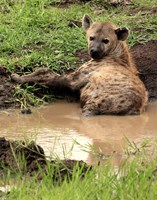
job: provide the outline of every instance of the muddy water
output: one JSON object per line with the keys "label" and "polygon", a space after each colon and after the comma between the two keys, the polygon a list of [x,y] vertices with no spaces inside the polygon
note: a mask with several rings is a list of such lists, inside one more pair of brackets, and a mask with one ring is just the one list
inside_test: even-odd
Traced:
{"label": "muddy water", "polygon": [[[141,141],[146,138],[157,137],[157,102],[149,104],[147,112],[146,112],[140,116],[99,116],[91,118],[82,118],[79,104],[75,103],[58,102],[39,108],[33,108],[33,114],[29,115],[22,115],[19,110],[1,111],[0,114],[0,137],[5,137],[8,139],[24,139],[24,138],[36,140],[38,144],[44,148],[46,155],[58,156],[61,158],[67,157],[65,158],[83,160],[91,164],[97,160],[90,150],[86,152],[88,146],[94,145],[95,149],[100,150],[106,155],[108,155],[115,151],[116,153],[114,164],[118,164],[121,158],[122,146],[126,146],[126,137],[132,141]],[[80,145],[74,143],[76,140]]]}

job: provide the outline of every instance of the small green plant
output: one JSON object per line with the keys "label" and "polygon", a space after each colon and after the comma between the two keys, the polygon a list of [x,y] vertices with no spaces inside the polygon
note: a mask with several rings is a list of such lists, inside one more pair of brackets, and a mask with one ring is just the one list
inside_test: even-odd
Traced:
{"label": "small green plant", "polygon": [[39,89],[32,86],[27,85],[26,83],[24,88],[22,88],[18,85],[16,86],[15,91],[14,98],[15,96],[15,101],[20,104],[21,108],[21,109],[25,109],[29,107],[30,105],[33,106],[38,106],[44,102],[44,96],[42,99],[35,96],[33,93],[34,92]]}

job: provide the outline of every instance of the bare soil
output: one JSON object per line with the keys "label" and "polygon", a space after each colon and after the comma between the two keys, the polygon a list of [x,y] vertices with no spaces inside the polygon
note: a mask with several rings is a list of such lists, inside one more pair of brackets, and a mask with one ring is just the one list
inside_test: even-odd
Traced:
{"label": "bare soil", "polygon": [[135,60],[135,62],[139,71],[139,75],[141,79],[144,83],[149,93],[149,99],[152,100],[156,100],[157,98],[157,41],[150,41],[146,44],[139,44],[134,46],[131,50],[133,57]]}
{"label": "bare soil", "polygon": [[0,66],[0,109],[4,109],[14,106],[13,98],[14,92],[14,88],[13,84],[10,79],[10,75],[6,70],[5,68]]}
{"label": "bare soil", "polygon": [[133,9],[130,11],[130,15],[135,15],[140,12],[141,13],[143,14],[141,15],[155,14],[157,14],[157,7],[153,8],[143,8],[137,9]]}
{"label": "bare soil", "polygon": [[[91,5],[92,7],[94,3],[97,3],[92,1],[93,0],[61,0],[59,3],[52,3],[53,7],[54,5],[55,4],[57,7],[62,8],[67,8],[69,5],[74,4],[78,4],[85,3],[89,2]],[[132,4],[131,5],[133,4],[131,0],[109,0],[105,2],[102,2],[102,6],[102,7],[106,5],[104,4],[112,6],[123,5],[128,5]],[[100,4],[101,6],[101,3],[99,3]]]}
{"label": "bare soil", "polygon": [[[71,160],[50,160],[52,161],[47,160],[45,156],[44,151],[40,146],[35,144],[32,140],[27,146],[24,141],[8,141],[3,137],[1,138],[0,139],[0,174],[2,174],[9,169],[13,173],[20,172],[24,175],[26,174],[31,176],[35,174],[37,174],[38,179],[42,179],[42,175],[47,173],[46,168],[47,166],[51,167],[52,171],[51,178],[52,176],[52,181],[55,183],[61,183],[65,178],[66,176],[67,180],[71,180],[73,173],[74,167],[76,170],[76,164],[78,168],[77,168],[80,172],[80,177],[83,178],[86,172],[87,172],[92,169],[92,166],[88,166],[85,162],[81,161]],[[51,174],[46,174],[49,175]]]}
{"label": "bare soil", "polygon": [[53,7],[54,5],[55,4],[57,7],[62,8],[66,8],[72,4],[79,4],[84,3],[92,0],[61,0],[59,3],[52,3]]}

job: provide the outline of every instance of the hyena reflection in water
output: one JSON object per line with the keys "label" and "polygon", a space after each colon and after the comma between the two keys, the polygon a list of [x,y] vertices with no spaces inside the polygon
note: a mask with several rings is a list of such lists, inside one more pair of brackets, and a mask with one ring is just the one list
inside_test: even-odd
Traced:
{"label": "hyena reflection in water", "polygon": [[88,43],[88,50],[91,60],[84,64],[73,73],[60,75],[54,73],[50,70],[45,68],[39,69],[32,74],[21,76],[21,77],[16,74],[12,74],[12,79],[20,83],[33,82],[47,85],[55,87],[67,87],[74,91],[80,91],[80,100],[83,116],[91,116],[105,114],[116,114],[125,115],[140,114],[144,111],[148,101],[148,95],[143,83],[139,78],[137,69],[132,59],[125,41],[128,36],[128,29],[124,27],[120,29],[109,22],[95,22],[87,15],[83,16],[82,24],[84,31],[85,29]]}

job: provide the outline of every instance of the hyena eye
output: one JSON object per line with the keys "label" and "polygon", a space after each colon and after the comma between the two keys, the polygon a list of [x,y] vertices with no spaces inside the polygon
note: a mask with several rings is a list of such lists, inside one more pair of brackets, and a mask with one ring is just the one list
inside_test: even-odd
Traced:
{"label": "hyena eye", "polygon": [[101,41],[105,44],[108,44],[109,43],[109,39],[104,39]]}
{"label": "hyena eye", "polygon": [[92,41],[96,38],[94,36],[90,36],[89,39],[91,41]]}

